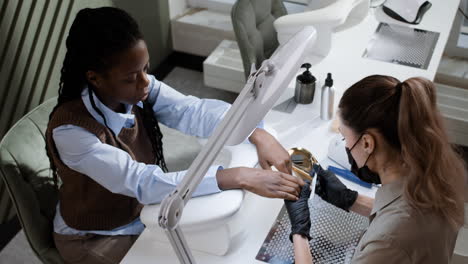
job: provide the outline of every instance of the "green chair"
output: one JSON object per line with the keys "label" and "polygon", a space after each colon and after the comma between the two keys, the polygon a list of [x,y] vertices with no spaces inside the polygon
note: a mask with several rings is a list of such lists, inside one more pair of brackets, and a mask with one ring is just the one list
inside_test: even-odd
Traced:
{"label": "green chair", "polygon": [[263,61],[271,56],[278,46],[277,34],[273,24],[278,17],[288,14],[282,0],[237,0],[233,6],[231,12],[231,18],[235,34],[242,58],[246,80],[250,72],[251,65],[255,63],[257,69]]}
{"label": "green chair", "polygon": [[45,148],[45,132],[49,118],[49,114],[56,103],[56,97],[38,106],[18,121],[5,136],[0,143],[0,173],[9,194],[26,237],[33,251],[43,263],[64,263],[56,248],[52,236],[54,215],[58,197],[58,193],[54,185],[49,163]]}

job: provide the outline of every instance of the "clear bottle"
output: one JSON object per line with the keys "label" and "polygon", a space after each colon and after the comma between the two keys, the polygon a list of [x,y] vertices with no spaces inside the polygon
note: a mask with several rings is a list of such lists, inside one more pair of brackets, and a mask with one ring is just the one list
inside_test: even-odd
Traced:
{"label": "clear bottle", "polygon": [[328,73],[325,81],[325,85],[322,88],[321,99],[321,103],[320,116],[322,120],[328,120],[332,119],[333,115],[334,103],[335,88],[333,86],[333,80],[331,74],[332,73]]}

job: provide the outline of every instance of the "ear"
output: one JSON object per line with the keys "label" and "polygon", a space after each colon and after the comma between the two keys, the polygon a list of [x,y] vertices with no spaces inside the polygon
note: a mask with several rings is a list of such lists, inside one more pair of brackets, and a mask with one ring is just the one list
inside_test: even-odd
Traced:
{"label": "ear", "polygon": [[86,77],[87,81],[95,87],[98,88],[99,86],[100,81],[100,77],[98,73],[94,72],[95,71],[88,70],[86,73]]}
{"label": "ear", "polygon": [[362,141],[364,145],[364,150],[367,154],[371,154],[374,151],[376,143],[376,137],[373,135],[369,133],[365,133],[362,138]]}

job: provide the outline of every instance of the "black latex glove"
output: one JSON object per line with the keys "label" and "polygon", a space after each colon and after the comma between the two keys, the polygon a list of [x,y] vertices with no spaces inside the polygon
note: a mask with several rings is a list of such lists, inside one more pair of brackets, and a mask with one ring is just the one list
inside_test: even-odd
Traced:
{"label": "black latex glove", "polygon": [[284,200],[285,204],[289,217],[291,225],[291,230],[290,239],[292,243],[292,236],[295,234],[299,234],[306,237],[310,240],[311,238],[309,234],[311,226],[309,209],[308,204],[308,200],[310,196],[311,192],[310,187],[310,181],[305,181],[306,183],[302,188],[299,197],[297,201]]}
{"label": "black latex glove", "polygon": [[320,165],[314,164],[314,169],[317,174],[317,183],[315,189],[315,193],[321,197],[324,200],[344,210],[349,211],[349,208],[353,205],[357,198],[358,192],[348,189],[336,176],[333,172],[323,169]]}

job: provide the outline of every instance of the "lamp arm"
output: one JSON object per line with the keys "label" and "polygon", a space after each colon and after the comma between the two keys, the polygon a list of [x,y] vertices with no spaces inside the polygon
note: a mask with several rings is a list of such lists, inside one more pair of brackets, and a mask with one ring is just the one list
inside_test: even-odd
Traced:
{"label": "lamp arm", "polygon": [[187,172],[184,178],[176,187],[174,191],[166,196],[161,204],[158,219],[158,223],[165,231],[181,263],[187,264],[196,263],[188,247],[184,237],[178,224],[182,216],[185,205],[191,197],[194,191],[201,181],[216,157],[228,140],[231,133],[240,121],[251,102],[256,99],[257,89],[261,89],[265,74],[274,70],[274,65],[266,61],[262,65],[259,70],[251,74],[246,85],[239,96],[240,100],[236,100],[226,115],[210,137],[207,143],[192,163]]}
{"label": "lamp arm", "polygon": [[[233,145],[241,143],[251,133],[255,126],[271,107],[281,94],[285,85],[292,79],[306,51],[316,41],[316,30],[312,27],[305,27],[286,43],[275,50],[270,59],[264,61],[258,70],[250,74],[246,84],[234,103],[208,140],[189,168],[183,180],[176,186],[175,190],[166,196],[161,204],[158,219],[159,226],[165,230],[171,244],[179,259],[180,263],[187,264],[195,263],[194,259],[178,224],[181,218],[185,205],[220,151],[226,143]],[[251,116],[246,116],[247,112]]]}

